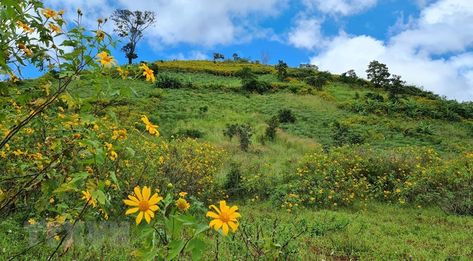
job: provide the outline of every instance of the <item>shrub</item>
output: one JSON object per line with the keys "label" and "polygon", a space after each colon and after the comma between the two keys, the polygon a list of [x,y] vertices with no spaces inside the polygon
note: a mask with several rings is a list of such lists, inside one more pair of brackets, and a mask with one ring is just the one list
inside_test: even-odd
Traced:
{"label": "shrub", "polygon": [[267,82],[263,81],[253,80],[243,84],[243,89],[246,91],[251,92],[255,92],[261,94],[263,94],[271,90],[271,84]]}
{"label": "shrub", "polygon": [[240,168],[240,165],[236,164],[237,163],[232,163],[230,166],[230,171],[227,175],[224,187],[227,193],[231,196],[241,196],[242,194],[242,176]]}
{"label": "shrub", "polygon": [[294,123],[296,122],[296,118],[292,110],[290,109],[283,109],[278,112],[279,123]]}
{"label": "shrub", "polygon": [[273,116],[267,123],[268,125],[265,131],[265,136],[268,140],[272,141],[276,138],[276,134],[277,128],[278,128],[280,123],[278,118],[277,116]]}
{"label": "shrub", "polygon": [[178,139],[160,148],[161,153],[159,157],[159,169],[155,176],[150,178],[162,184],[172,183],[177,191],[185,191],[202,199],[207,199],[212,190],[211,188],[215,186],[215,176],[223,161],[224,151],[213,146],[207,143],[201,143],[192,139],[184,138],[186,139]]}
{"label": "shrub", "polygon": [[246,124],[227,124],[227,126],[225,130],[224,131],[224,136],[228,136],[231,140],[234,136],[238,136],[240,141],[240,147],[242,151],[248,151],[249,145],[251,144],[252,128],[250,125]]}
{"label": "shrub", "polygon": [[415,172],[411,177],[408,182],[413,184],[406,193],[411,202],[417,204],[437,205],[447,212],[456,214],[467,215],[473,215],[473,184],[473,153],[466,154],[451,160],[445,160],[440,164],[432,165],[428,169]]}
{"label": "shrub", "polygon": [[348,125],[335,121],[332,126],[332,130],[333,132],[332,137],[336,146],[340,146],[352,144],[360,144],[364,143],[365,139],[365,137],[361,134],[355,131],[348,126]]}
{"label": "shrub", "polygon": [[165,89],[179,89],[184,87],[185,85],[180,79],[172,77],[168,75],[165,75],[161,74],[157,77],[156,84],[155,82],[156,86],[157,87]]}
{"label": "shrub", "polygon": [[277,72],[277,78],[281,81],[285,81],[288,75],[287,71],[288,67],[288,66],[284,61],[280,60],[279,60],[278,64],[275,67],[275,68]]}
{"label": "shrub", "polygon": [[415,185],[411,177],[416,173],[427,172],[431,167],[441,163],[441,162],[434,150],[411,147],[379,151],[369,147],[361,146],[352,147],[344,146],[325,152],[320,147],[314,153],[308,154],[301,159],[295,172],[286,176],[277,190],[285,193],[274,199],[280,204],[287,208],[293,208],[298,205],[303,205],[317,207],[330,207],[344,205],[351,205],[356,202],[365,201],[373,199],[404,204],[408,202],[410,192]]}
{"label": "shrub", "polygon": [[318,90],[322,90],[323,86],[325,85],[327,81],[326,78],[318,76],[310,76],[305,79],[305,82],[311,86],[315,87]]}
{"label": "shrub", "polygon": [[183,130],[179,130],[174,136],[183,138],[187,138],[198,139],[203,137],[204,135],[204,133],[198,130],[194,129],[185,129]]}

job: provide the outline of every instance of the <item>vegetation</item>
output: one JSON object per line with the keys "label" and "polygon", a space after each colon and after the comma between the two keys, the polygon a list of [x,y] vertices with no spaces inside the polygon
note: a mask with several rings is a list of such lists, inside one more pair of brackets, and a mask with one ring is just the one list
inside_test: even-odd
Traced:
{"label": "vegetation", "polygon": [[135,53],[138,42],[143,38],[143,32],[149,27],[155,23],[156,19],[156,15],[154,12],[146,11],[132,11],[124,9],[118,9],[113,12],[111,19],[115,22],[115,32],[117,32],[119,36],[123,38],[127,38],[128,42],[125,46],[122,47],[122,50],[125,54],[128,60],[128,64],[132,64],[133,59],[135,59],[139,56]]}
{"label": "vegetation", "polygon": [[[383,80],[368,83],[351,72],[338,76],[307,66],[281,69],[235,58],[231,61],[160,61],[134,66],[118,67],[106,49],[111,43],[106,33],[86,29],[80,24],[64,26],[59,12],[45,8],[38,1],[28,1],[34,13],[23,12],[23,5],[10,1],[5,3],[6,17],[21,29],[5,27],[5,37],[13,42],[22,41],[24,46],[2,45],[17,56],[2,56],[1,71],[10,78],[0,83],[0,167],[2,174],[0,181],[0,256],[12,259],[44,260],[50,258],[82,259],[237,260],[296,260],[321,259],[328,260],[471,259],[473,255],[473,191],[473,104],[447,100],[404,83],[396,76],[386,76],[387,65],[372,71]],[[65,31],[75,49],[57,51],[61,60],[37,79],[20,80],[10,65],[25,61],[34,64],[44,60],[45,49],[27,36],[28,28],[42,33],[45,42],[50,41],[51,31],[43,25],[52,20]],[[325,80],[320,91],[311,82],[310,77]]]}

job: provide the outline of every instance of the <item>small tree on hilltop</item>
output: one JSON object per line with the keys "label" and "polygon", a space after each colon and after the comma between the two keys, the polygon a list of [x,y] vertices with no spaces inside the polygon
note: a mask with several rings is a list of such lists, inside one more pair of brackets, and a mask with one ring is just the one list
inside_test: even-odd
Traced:
{"label": "small tree on hilltop", "polygon": [[279,59],[278,65],[275,66],[275,67],[277,71],[277,76],[280,81],[282,81],[286,80],[287,76],[287,72],[288,66],[284,61],[280,60]]}
{"label": "small tree on hilltop", "polygon": [[132,11],[124,9],[116,9],[110,18],[115,22],[116,27],[114,31],[118,33],[119,36],[128,40],[128,43],[121,49],[125,54],[128,59],[128,63],[132,64],[133,59],[137,59],[136,49],[137,43],[142,39],[143,35],[143,31],[153,24],[156,20],[156,13],[149,11],[141,12],[143,11]]}
{"label": "small tree on hilltop", "polygon": [[389,84],[390,82],[390,78],[389,80],[390,75],[388,67],[384,64],[380,63],[377,61],[371,61],[369,65],[367,71],[366,69],[367,75],[367,77],[375,87],[382,88],[386,88]]}
{"label": "small tree on hilltop", "polygon": [[214,53],[213,56],[214,63],[215,62],[218,60],[224,60],[225,58],[223,54],[219,53]]}
{"label": "small tree on hilltop", "polygon": [[399,100],[399,96],[402,92],[405,85],[405,83],[402,79],[401,81],[401,76],[397,75],[392,75],[391,79],[390,77],[390,82],[387,89],[389,93],[389,99],[394,102],[398,101]]}

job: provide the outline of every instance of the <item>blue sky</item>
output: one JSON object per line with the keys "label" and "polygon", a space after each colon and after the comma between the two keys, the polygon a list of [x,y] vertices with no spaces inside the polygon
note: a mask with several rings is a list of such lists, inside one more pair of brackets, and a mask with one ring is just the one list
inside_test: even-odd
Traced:
{"label": "blue sky", "polygon": [[[98,17],[108,17],[115,8],[156,11],[158,18],[156,25],[148,30],[138,49],[139,60],[178,59],[210,59],[213,52],[220,52],[229,57],[235,52],[243,57],[260,60],[263,53],[269,55],[271,65],[282,59],[292,66],[297,66],[301,63],[314,63],[323,70],[339,73],[352,69],[364,78],[367,64],[375,59],[387,64],[392,73],[401,75],[407,82],[458,100],[473,100],[473,1],[468,0],[245,0],[86,0],[45,0],[45,5],[57,9],[66,9],[66,17],[74,17],[76,8],[81,8],[85,14],[85,22],[94,27]],[[122,63],[126,63],[123,54],[117,49],[112,54]],[[111,30],[113,25],[109,22],[107,30]]]}

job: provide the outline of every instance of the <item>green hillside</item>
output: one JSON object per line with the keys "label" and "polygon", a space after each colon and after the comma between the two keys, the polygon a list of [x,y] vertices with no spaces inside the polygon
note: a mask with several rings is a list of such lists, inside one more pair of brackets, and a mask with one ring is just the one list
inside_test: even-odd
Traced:
{"label": "green hillside", "polygon": [[[0,222],[0,256],[11,257],[28,247],[28,237],[19,225],[46,217],[52,220],[62,215],[68,220],[82,209],[70,204],[71,200],[80,198],[81,191],[96,187],[112,193],[106,200],[102,210],[112,221],[123,222],[125,208],[120,202],[133,187],[144,182],[150,186],[174,193],[185,191],[189,193],[192,213],[204,213],[207,206],[223,198],[239,206],[242,216],[239,230],[232,236],[221,240],[219,246],[208,244],[204,256],[207,260],[219,255],[221,260],[316,260],[400,260],[473,260],[473,109],[473,104],[450,101],[408,85],[393,99],[389,90],[375,87],[369,81],[303,68],[288,68],[285,79],[279,80],[276,67],[247,62],[175,61],[159,61],[148,65],[156,74],[156,83],[145,82],[137,65],[128,68],[129,74],[123,79],[115,69],[103,70],[99,79],[92,70],[75,80],[66,92],[22,132],[25,136],[11,143],[0,164],[5,179],[0,180],[0,201],[6,198],[15,176],[26,175],[37,170],[23,162],[31,160],[42,166],[54,160],[54,149],[61,148],[68,157],[64,166],[58,163],[50,171],[51,178],[24,188],[26,192],[9,207],[9,216]],[[40,78],[18,83],[18,92],[8,83],[0,83],[0,128],[2,132],[15,123],[14,114],[26,115],[40,103],[41,95],[55,90],[58,80],[56,75],[50,73]],[[131,234],[136,236],[117,248],[112,239],[75,246],[63,254],[66,259],[111,260],[128,260],[138,256],[145,243],[138,235],[144,233],[131,225]],[[24,259],[46,259],[55,245],[53,240],[24,255]],[[159,125],[160,138],[148,136],[140,117],[145,114],[152,123]],[[29,156],[36,146],[49,161],[42,161]],[[115,131],[126,129],[126,139],[113,138]],[[62,175],[68,187],[55,182],[54,175]],[[311,77],[326,80],[321,86],[310,81]],[[49,142],[51,137],[65,137],[62,142]],[[208,233],[202,241],[210,241],[216,236]],[[112,187],[93,173],[104,175]],[[103,148],[106,143],[113,144],[114,150]],[[26,197],[34,198],[33,203],[26,203]],[[190,259],[190,254],[182,254],[184,260]],[[75,139],[79,140],[78,146],[71,143]],[[247,69],[252,75],[244,75]]]}

